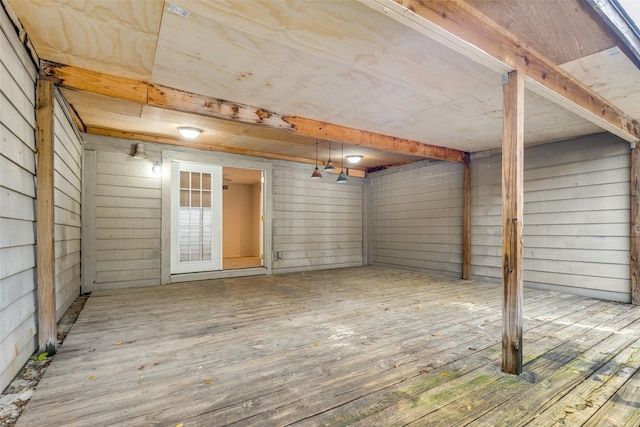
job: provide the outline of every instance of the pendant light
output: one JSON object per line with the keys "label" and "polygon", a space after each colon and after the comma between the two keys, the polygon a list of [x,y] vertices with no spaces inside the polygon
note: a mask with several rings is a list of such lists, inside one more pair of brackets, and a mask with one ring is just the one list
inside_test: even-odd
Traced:
{"label": "pendant light", "polygon": [[342,183],[347,182],[347,177],[345,173],[344,172],[344,143],[342,143],[342,147],[341,166],[341,171],[338,177],[336,182],[338,183]]}
{"label": "pendant light", "polygon": [[327,171],[331,171],[335,170],[335,168],[331,160],[331,140],[329,140],[329,157],[327,162],[326,162],[324,170]]}
{"label": "pendant light", "polygon": [[315,164],[315,168],[311,176],[311,179],[322,179],[322,174],[319,168],[318,167],[318,141],[317,138],[315,143],[316,147],[316,153]]}

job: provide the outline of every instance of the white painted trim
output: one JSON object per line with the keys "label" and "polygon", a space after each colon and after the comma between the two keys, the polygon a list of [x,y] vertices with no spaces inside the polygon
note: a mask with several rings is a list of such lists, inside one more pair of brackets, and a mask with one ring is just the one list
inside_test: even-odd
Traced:
{"label": "white painted trim", "polygon": [[[273,199],[272,193],[273,179],[273,163],[279,163],[279,161],[271,161],[255,157],[242,156],[233,154],[184,149],[168,149],[163,146],[162,151],[162,211],[161,216],[162,220],[161,241],[161,284],[173,283],[177,281],[200,280],[211,278],[238,277],[245,275],[272,274],[272,237]],[[173,161],[177,161],[215,164],[219,166],[226,167],[260,170],[264,171],[265,181],[263,195],[263,202],[265,219],[263,225],[264,240],[263,245],[264,267],[256,269],[224,270],[212,272],[198,273],[196,275],[172,274],[170,261],[171,247],[171,166]],[[189,279],[189,277],[202,277],[199,279]],[[295,163],[285,162],[289,165],[295,165]]]}

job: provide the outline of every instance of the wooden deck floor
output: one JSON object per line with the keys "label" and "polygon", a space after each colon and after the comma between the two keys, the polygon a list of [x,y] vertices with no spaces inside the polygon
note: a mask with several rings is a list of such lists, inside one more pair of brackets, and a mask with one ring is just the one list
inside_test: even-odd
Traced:
{"label": "wooden deck floor", "polygon": [[20,419],[17,426],[47,426],[158,425],[167,426],[272,425],[383,426],[408,425],[449,426],[463,425],[502,426],[602,425],[611,426],[640,426],[640,307],[535,290],[525,290],[525,372],[517,377],[501,373],[501,290],[499,286],[429,276],[418,273],[372,267],[310,273],[209,281],[152,288],[93,293]]}

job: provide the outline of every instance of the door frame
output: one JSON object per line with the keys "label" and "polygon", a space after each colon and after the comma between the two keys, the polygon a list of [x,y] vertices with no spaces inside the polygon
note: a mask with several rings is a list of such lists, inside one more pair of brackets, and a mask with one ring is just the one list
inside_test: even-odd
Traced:
{"label": "door frame", "polygon": [[[271,162],[262,159],[225,153],[188,150],[183,151],[167,149],[163,149],[162,156],[162,202],[161,215],[162,219],[161,242],[161,283],[164,284],[187,281],[272,274],[272,175],[273,166]],[[173,161],[209,164],[216,166],[260,170],[264,171],[265,182],[263,188],[262,201],[264,208],[263,235],[264,240],[262,249],[264,256],[264,263],[262,267],[233,270],[210,271],[197,273],[191,273],[171,274],[171,216],[172,202],[171,198],[172,182],[172,165]]]}

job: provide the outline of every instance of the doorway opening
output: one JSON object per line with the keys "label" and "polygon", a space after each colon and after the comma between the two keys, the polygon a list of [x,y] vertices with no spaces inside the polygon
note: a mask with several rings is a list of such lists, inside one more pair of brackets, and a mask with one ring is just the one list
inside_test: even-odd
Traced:
{"label": "doorway opening", "polygon": [[264,174],[262,170],[222,167],[222,191],[222,270],[229,270],[262,267],[264,263],[263,249],[264,241]]}

